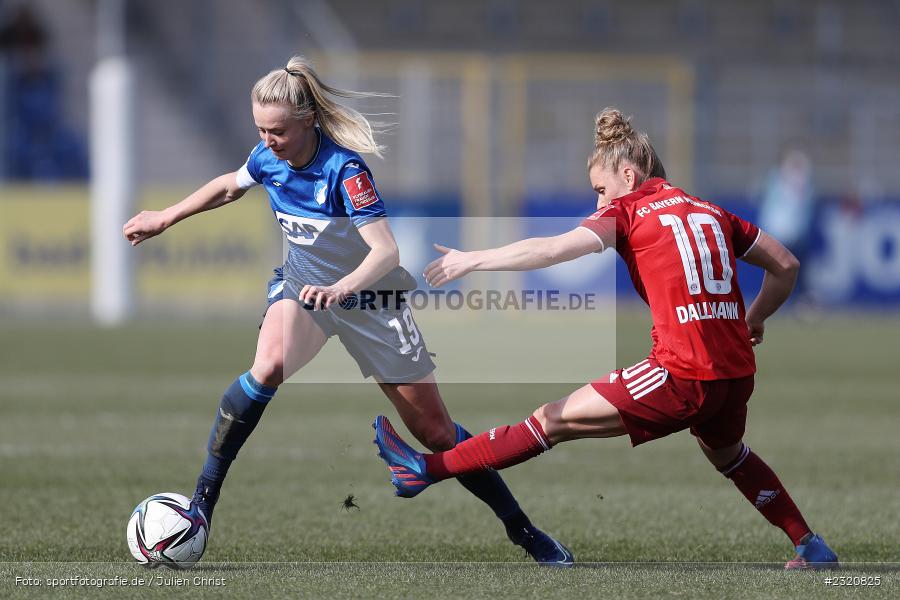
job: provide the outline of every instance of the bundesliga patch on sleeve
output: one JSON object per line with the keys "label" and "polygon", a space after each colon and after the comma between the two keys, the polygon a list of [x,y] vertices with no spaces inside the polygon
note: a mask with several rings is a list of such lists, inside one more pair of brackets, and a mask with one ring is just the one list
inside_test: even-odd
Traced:
{"label": "bundesliga patch on sleeve", "polygon": [[361,172],[342,181],[343,185],[350,199],[354,209],[360,209],[371,204],[375,203],[378,199],[376,192],[366,172]]}

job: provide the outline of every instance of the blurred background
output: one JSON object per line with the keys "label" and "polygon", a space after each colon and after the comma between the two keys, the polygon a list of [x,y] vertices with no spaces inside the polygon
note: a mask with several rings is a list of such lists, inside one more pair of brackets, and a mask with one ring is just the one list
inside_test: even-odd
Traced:
{"label": "blurred background", "polygon": [[[498,0],[428,3],[405,1],[192,0],[166,6],[147,0],[3,0],[0,4],[0,310],[4,316],[89,315],[94,283],[94,315],[103,323],[144,315],[241,314],[260,306],[260,289],[281,251],[278,230],[259,190],[234,206],[179,225],[178,230],[130,252],[115,229],[136,210],[167,206],[218,174],[238,169],[257,140],[249,109],[249,90],[256,79],[298,52],[309,56],[326,83],[396,96],[357,106],[390,126],[382,139],[390,147],[385,159],[369,161],[392,215],[576,217],[590,213],[594,202],[585,171],[594,114],[608,104],[619,107],[650,134],[674,183],[756,221],[793,248],[805,265],[800,297],[819,308],[900,307],[900,98],[900,45],[896,41],[900,4],[892,0],[794,2],[559,0],[553,3]],[[121,287],[133,290],[111,306],[101,298]],[[619,272],[619,293],[634,298],[624,272]],[[758,275],[745,268],[745,293],[758,284]],[[430,243],[422,235],[407,244]]]}

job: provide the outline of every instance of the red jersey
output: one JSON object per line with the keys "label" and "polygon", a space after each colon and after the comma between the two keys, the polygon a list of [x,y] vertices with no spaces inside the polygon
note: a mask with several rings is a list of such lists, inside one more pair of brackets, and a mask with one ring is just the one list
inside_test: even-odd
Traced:
{"label": "red jersey", "polygon": [[715,205],[691,196],[660,178],[645,181],[635,192],[615,200],[583,221],[580,225],[596,233],[607,247],[613,244],[627,266],[636,291],[650,307],[653,321],[651,356],[676,377],[695,380],[709,380],[739,378],[755,373],[755,360],[745,320],[745,308],[736,276],[736,259],[746,254],[757,241],[760,231],[756,226]]}

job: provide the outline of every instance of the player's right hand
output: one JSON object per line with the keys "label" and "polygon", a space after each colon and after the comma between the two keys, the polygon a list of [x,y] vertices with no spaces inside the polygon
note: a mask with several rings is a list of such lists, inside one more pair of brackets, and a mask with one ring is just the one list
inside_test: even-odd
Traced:
{"label": "player's right hand", "polygon": [[446,283],[462,277],[472,271],[473,266],[469,253],[446,247],[435,243],[434,248],[443,255],[425,267],[423,274],[428,284],[433,287],[439,287]]}
{"label": "player's right hand", "polygon": [[135,246],[145,240],[160,234],[168,227],[161,211],[142,211],[127,222],[123,227],[123,233],[126,239],[131,242],[131,246]]}

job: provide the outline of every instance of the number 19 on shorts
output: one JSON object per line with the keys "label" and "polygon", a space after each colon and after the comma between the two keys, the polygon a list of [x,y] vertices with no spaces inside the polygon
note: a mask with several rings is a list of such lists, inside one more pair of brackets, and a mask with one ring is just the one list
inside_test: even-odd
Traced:
{"label": "number 19 on shorts", "polygon": [[[420,335],[412,316],[410,306],[405,306],[401,314],[405,326],[406,334],[403,326],[398,318],[393,318],[388,321],[388,325],[395,329],[398,335],[400,344],[399,350],[400,354],[409,354],[420,341]],[[409,337],[407,338],[407,332]]]}

